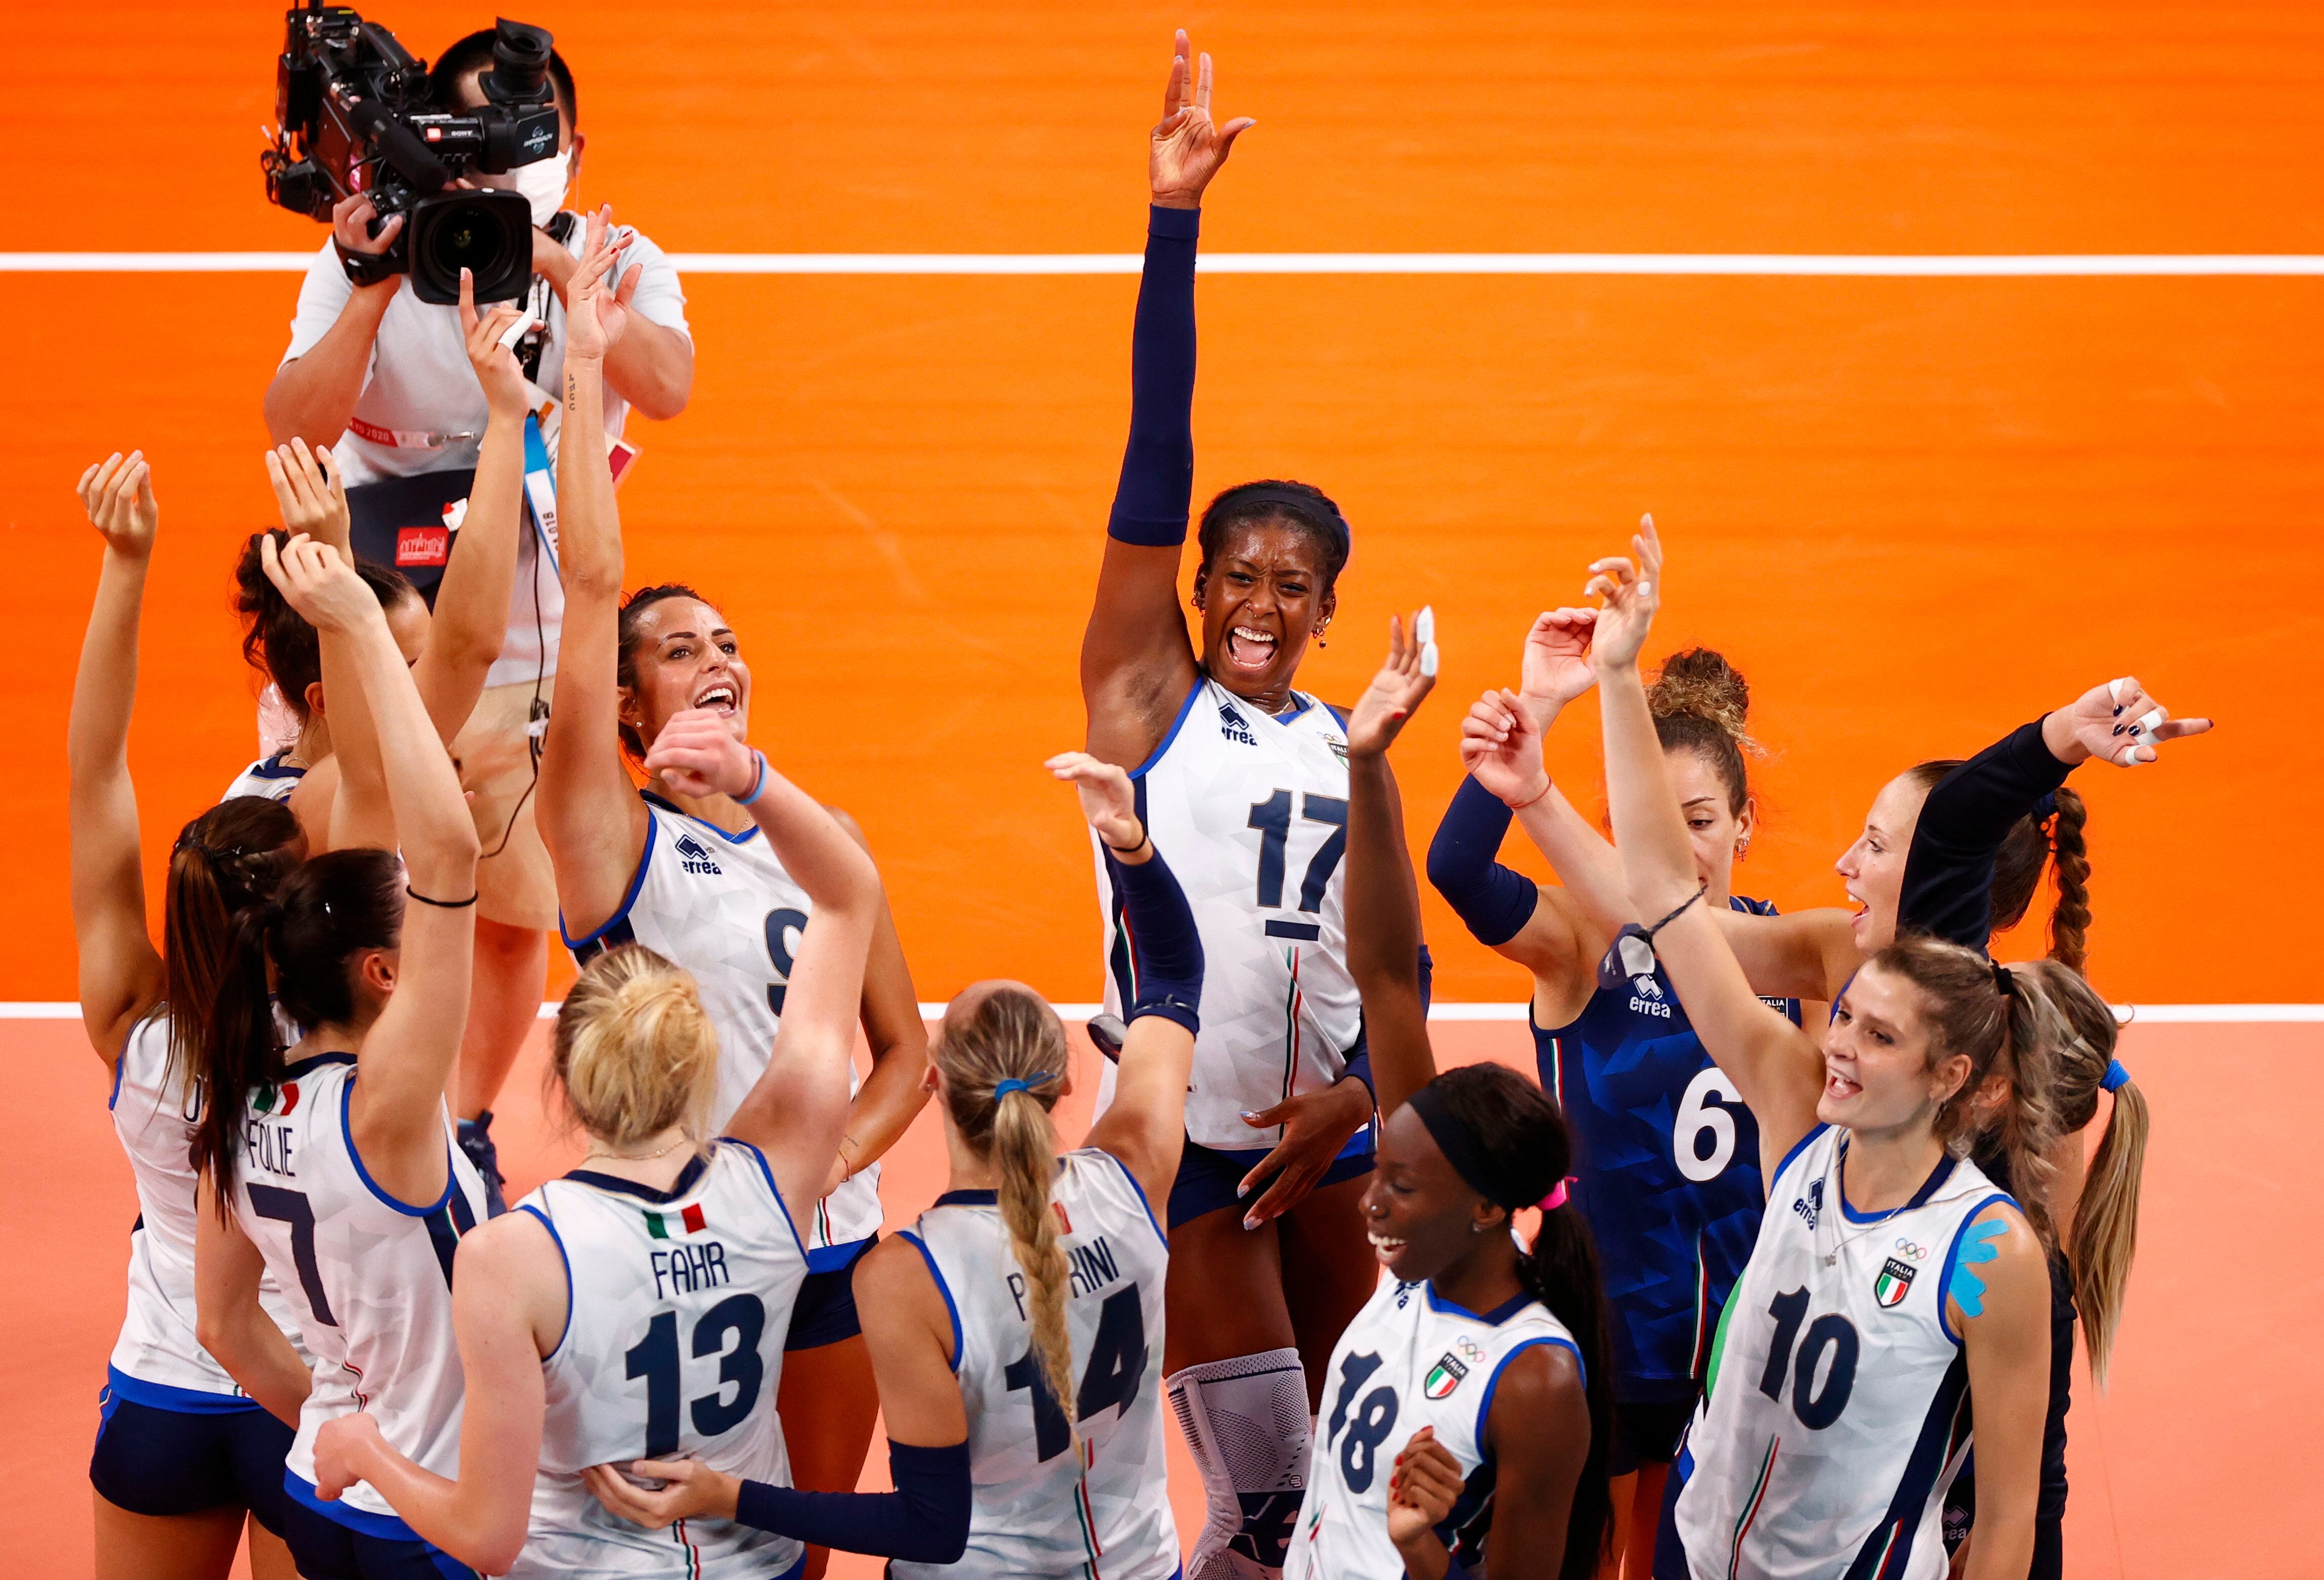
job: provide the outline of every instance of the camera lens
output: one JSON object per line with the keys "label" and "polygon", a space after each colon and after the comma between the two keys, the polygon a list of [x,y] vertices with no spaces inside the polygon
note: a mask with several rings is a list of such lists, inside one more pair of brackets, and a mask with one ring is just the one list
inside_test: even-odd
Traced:
{"label": "camera lens", "polygon": [[506,224],[499,215],[477,207],[465,205],[446,214],[431,230],[429,238],[429,263],[444,275],[456,280],[464,267],[479,279],[497,276],[506,263],[510,239]]}
{"label": "camera lens", "polygon": [[532,238],[529,202],[521,193],[500,189],[439,191],[414,204],[407,228],[414,292],[423,300],[446,304],[459,300],[460,273],[464,268],[473,275],[476,303],[518,299],[530,278]]}

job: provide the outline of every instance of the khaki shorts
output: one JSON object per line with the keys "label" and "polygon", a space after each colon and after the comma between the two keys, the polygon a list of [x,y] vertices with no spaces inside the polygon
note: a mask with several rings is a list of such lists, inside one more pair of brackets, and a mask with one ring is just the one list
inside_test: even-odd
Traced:
{"label": "khaki shorts", "polygon": [[[537,687],[530,680],[486,688],[452,747],[464,790],[473,792],[471,807],[484,857],[477,868],[478,915],[510,927],[543,930],[558,926],[558,916],[553,871],[537,827],[537,779],[527,725]],[[551,674],[537,689],[544,704],[551,699],[556,678]]]}

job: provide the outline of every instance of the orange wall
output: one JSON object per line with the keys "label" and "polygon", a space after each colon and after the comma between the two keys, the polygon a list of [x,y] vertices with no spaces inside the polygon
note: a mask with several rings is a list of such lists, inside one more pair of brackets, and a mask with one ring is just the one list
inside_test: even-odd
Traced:
{"label": "orange wall", "polygon": [[[1517,637],[1649,507],[1672,542],[1665,642],[1720,644],[1754,681],[1767,824],[1743,882],[1792,908],[1838,899],[1828,868],[1881,780],[1919,756],[1962,753],[2096,680],[2132,670],[2177,708],[2219,716],[2218,735],[2137,776],[2089,770],[2099,984],[2144,1001],[2324,998],[2295,890],[2261,881],[2275,822],[2323,764],[2301,701],[2319,686],[2324,281],[1853,281],[1215,277],[1204,282],[1198,494],[1261,473],[1309,477],[1335,493],[1359,531],[1339,624],[1307,683],[1336,698],[1360,688],[1394,605],[1436,604],[1446,679],[1398,753],[1416,837],[1425,840],[1458,774],[1452,744],[1467,697],[1513,677]],[[2324,156],[2324,23],[2311,9],[2024,7],[1902,15],[1869,6],[1711,17],[1689,10],[1392,7],[1236,7],[1189,18],[1223,60],[1222,109],[1260,115],[1210,205],[1213,248],[1904,251],[2324,251],[2311,181]],[[724,602],[755,668],[763,740],[806,784],[858,812],[881,855],[924,997],[1003,972],[1078,999],[1098,986],[1089,866],[1069,805],[1037,765],[1081,729],[1073,665],[1125,420],[1131,279],[694,279],[688,288],[701,363],[692,409],[670,425],[632,424],[646,455],[622,496],[634,577],[687,576]],[[580,73],[589,189],[674,250],[1130,250],[1140,234],[1142,130],[1154,113],[1170,13],[1020,5],[668,10],[641,40],[634,6],[542,9]],[[225,603],[232,544],[268,516],[258,400],[286,332],[293,276],[0,276],[9,560],[0,607],[29,670],[17,705],[32,765],[0,790],[8,890],[0,999],[69,997],[60,753],[67,693],[97,556],[69,485],[108,448],[146,447],[164,504],[134,751],[153,854],[251,753],[250,693]],[[268,12],[155,7],[102,31],[60,7],[16,23],[0,77],[0,248],[283,248],[317,244],[320,228],[263,206],[254,160],[279,35]],[[1523,988],[1430,901],[1442,997],[1516,997]],[[486,13],[409,5],[377,14],[424,53]],[[1571,779],[1594,783],[1594,723],[1585,708],[1552,747]]]}

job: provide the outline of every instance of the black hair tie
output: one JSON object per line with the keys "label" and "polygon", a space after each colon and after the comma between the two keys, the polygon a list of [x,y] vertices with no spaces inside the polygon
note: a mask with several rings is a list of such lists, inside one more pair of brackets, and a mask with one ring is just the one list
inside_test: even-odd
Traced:
{"label": "black hair tie", "polygon": [[440,909],[463,909],[475,905],[479,897],[478,893],[474,892],[465,900],[456,901],[439,900],[420,893],[407,882],[405,889],[407,896],[424,904]]}
{"label": "black hair tie", "polygon": [[2015,997],[2014,975],[2008,967],[1997,962],[1992,962],[1992,968],[1995,988],[2006,999]]}

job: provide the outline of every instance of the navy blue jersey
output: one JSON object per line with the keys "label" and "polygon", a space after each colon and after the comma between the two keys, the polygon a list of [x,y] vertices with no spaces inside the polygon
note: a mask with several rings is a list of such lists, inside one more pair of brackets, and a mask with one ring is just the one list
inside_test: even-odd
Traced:
{"label": "navy blue jersey", "polygon": [[[1702,1379],[1723,1302],[1756,1243],[1765,1200],[1756,1123],[1731,1083],[1707,1055],[1659,964],[1652,975],[1636,977],[1620,992],[1600,988],[1573,1023],[1554,1031],[1534,1027],[1541,1085],[1558,1103],[1574,1138],[1576,1178],[1571,1193],[1594,1234],[1613,1324],[1618,1400],[1641,1403],[1689,1397]],[[1775,915],[1773,904],[1733,897],[1733,909]],[[1767,1000],[1798,1022],[1798,1002]]]}

